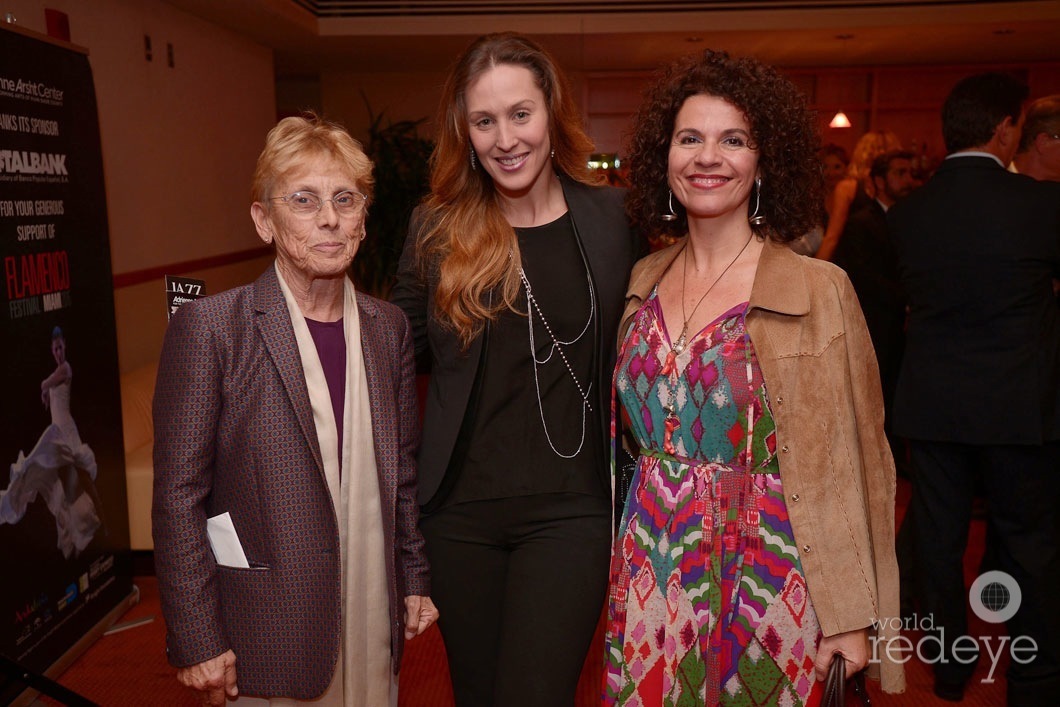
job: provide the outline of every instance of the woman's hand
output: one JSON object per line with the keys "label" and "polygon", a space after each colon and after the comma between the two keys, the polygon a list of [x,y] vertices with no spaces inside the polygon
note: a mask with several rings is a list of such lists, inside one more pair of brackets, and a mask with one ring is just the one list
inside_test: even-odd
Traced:
{"label": "woman's hand", "polygon": [[429,597],[412,595],[405,597],[405,638],[409,640],[419,635],[438,619],[439,612]]}
{"label": "woman's hand", "polygon": [[833,654],[838,653],[842,654],[846,662],[846,676],[852,676],[867,666],[869,657],[868,642],[868,629],[866,628],[822,638],[815,662],[816,679],[823,682],[828,674]]}
{"label": "woman's hand", "polygon": [[231,649],[222,654],[199,664],[179,669],[176,678],[184,685],[200,693],[203,704],[213,707],[224,707],[227,697],[234,700],[238,695],[236,680],[236,656]]}

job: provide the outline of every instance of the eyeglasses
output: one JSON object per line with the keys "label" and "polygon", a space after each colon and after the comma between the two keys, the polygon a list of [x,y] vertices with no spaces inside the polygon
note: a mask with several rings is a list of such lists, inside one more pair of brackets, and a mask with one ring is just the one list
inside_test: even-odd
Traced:
{"label": "eyeglasses", "polygon": [[360,214],[364,209],[367,199],[366,195],[350,190],[346,190],[335,194],[331,199],[323,199],[317,194],[307,191],[300,191],[285,195],[270,198],[270,200],[278,200],[283,202],[290,208],[292,212],[301,217],[311,217],[320,212],[324,203],[331,202],[338,215],[348,217]]}

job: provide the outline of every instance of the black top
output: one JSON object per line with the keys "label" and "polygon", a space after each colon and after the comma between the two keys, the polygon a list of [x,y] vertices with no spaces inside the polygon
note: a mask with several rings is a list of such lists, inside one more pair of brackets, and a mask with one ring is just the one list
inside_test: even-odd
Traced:
{"label": "black top", "polygon": [[[589,319],[599,313],[591,304],[589,283],[569,212],[553,222],[538,227],[516,228],[524,271],[540,310],[533,309],[531,318],[505,310],[490,325],[490,346],[483,366],[478,403],[464,461],[446,505],[467,501],[503,498],[540,493],[571,492],[603,496],[605,492],[596,473],[600,452],[596,437],[601,411],[594,405],[596,384],[593,374],[594,323]],[[590,395],[591,412],[583,405],[582,396],[542,320],[542,315],[559,341],[573,342],[561,348],[583,391]],[[524,288],[516,304],[523,313],[529,311]],[[533,321],[533,336],[537,365],[531,357],[529,321]]]}
{"label": "black top", "polygon": [[[391,297],[408,315],[417,352],[430,351],[432,367],[424,406],[422,440],[418,457],[417,485],[420,503],[426,509],[446,496],[450,473],[461,467],[464,456],[462,423],[475,405],[476,384],[481,366],[497,339],[488,328],[465,347],[450,324],[437,314],[436,292],[439,285],[441,255],[421,253],[422,240],[436,215],[420,206],[413,214]],[[632,265],[640,251],[641,241],[630,229],[623,205],[625,191],[613,188],[588,186],[559,174],[564,197],[588,262],[597,297],[598,314],[595,341],[597,357],[593,391],[595,407],[603,411],[596,434],[601,450],[609,446],[611,391],[619,323],[624,305],[626,287]],[[603,488],[610,486],[610,467],[607,454],[603,451],[596,470]]]}
{"label": "black top", "polygon": [[900,359],[900,341],[903,337],[906,303],[898,275],[897,251],[887,232],[887,216],[879,202],[873,200],[864,208],[852,213],[846,223],[841,240],[835,251],[834,263],[846,271],[858,297],[881,367],[888,356],[897,350]]}
{"label": "black top", "polygon": [[875,199],[868,194],[859,180],[854,197],[848,210],[848,216],[856,213],[872,204],[876,203]]}

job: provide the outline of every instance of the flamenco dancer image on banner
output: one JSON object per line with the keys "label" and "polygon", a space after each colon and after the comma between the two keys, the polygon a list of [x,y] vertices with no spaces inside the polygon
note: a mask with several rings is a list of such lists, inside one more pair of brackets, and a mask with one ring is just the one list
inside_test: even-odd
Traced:
{"label": "flamenco dancer image on banner", "polygon": [[94,452],[81,439],[70,409],[73,372],[66,355],[66,342],[61,328],[56,325],[51,334],[51,352],[57,367],[40,385],[40,398],[44,408],[50,411],[51,423],[44,431],[36,445],[27,456],[21,452],[11,467],[8,487],[0,492],[0,524],[17,524],[24,516],[28,507],[40,495],[55,519],[58,548],[66,559],[79,555],[103,526],[102,506],[95,485],[97,466]]}

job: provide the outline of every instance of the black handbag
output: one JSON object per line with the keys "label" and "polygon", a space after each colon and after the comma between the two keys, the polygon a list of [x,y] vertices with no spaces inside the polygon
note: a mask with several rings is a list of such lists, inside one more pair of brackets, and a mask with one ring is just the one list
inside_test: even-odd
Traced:
{"label": "black handbag", "polygon": [[864,671],[860,671],[848,680],[846,676],[845,661],[841,653],[834,653],[825,682],[824,691],[820,707],[846,707],[846,686],[849,681],[854,694],[864,707],[871,707],[871,702],[866,688]]}

